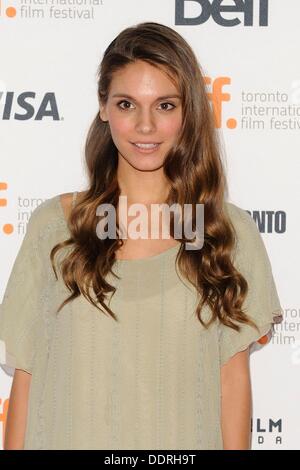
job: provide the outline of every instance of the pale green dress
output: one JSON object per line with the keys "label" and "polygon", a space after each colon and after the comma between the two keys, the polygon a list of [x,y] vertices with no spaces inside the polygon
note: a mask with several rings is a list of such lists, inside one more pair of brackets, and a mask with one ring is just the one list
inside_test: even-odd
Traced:
{"label": "pale green dress", "polygon": [[[232,203],[225,203],[238,235],[238,242],[235,253],[235,266],[245,275],[250,288],[245,307],[246,312],[258,322],[260,334],[251,327],[243,325],[240,333],[216,323],[207,331],[203,328],[193,312],[198,301],[194,288],[178,276],[175,270],[175,259],[179,245],[151,257],[132,260],[117,260],[113,270],[122,277],[119,281],[111,275],[109,281],[118,287],[110,305],[119,318],[119,324],[95,308],[82,296],[69,303],[55,316],[56,309],[70,293],[60,278],[56,281],[49,259],[50,250],[58,242],[67,239],[69,234],[59,194],[39,205],[33,212],[7,284],[0,313],[0,341],[2,348],[2,364],[30,372],[32,376],[25,442],[25,449],[219,449],[223,449],[220,420],[221,389],[220,384],[220,367],[237,352],[243,350],[264,335],[273,333],[273,323],[281,320],[282,310],[277,293],[267,252],[258,229],[248,213]],[[202,318],[209,319],[209,311],[204,309]]]}

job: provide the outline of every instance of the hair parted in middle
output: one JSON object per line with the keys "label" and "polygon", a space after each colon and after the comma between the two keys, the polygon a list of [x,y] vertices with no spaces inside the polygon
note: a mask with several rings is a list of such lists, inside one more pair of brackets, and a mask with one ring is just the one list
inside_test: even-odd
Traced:
{"label": "hair parted in middle", "polygon": [[[212,109],[207,95],[204,74],[191,47],[181,35],[168,26],[153,22],[144,22],[125,29],[112,41],[105,51],[98,72],[98,93],[99,105],[107,102],[114,73],[138,61],[144,61],[166,73],[181,95],[182,105],[182,126],[176,143],[165,156],[163,171],[170,184],[169,194],[165,202],[169,205],[176,203],[182,207],[186,204],[204,204],[205,212],[204,243],[200,250],[184,250],[184,237],[176,258],[176,268],[199,292],[199,302],[195,312],[201,324],[206,328],[217,319],[225,325],[239,331],[239,323],[245,323],[258,328],[242,309],[248,290],[247,281],[235,267],[232,258],[236,240],[234,227],[224,207],[227,190],[227,185],[219,138],[216,131]],[[117,178],[118,152],[111,135],[109,123],[101,120],[98,111],[88,132],[85,148],[85,159],[89,181],[87,191],[71,212],[68,223],[71,237],[55,246],[51,252],[52,267],[57,278],[54,257],[57,251],[68,246],[72,248],[61,264],[62,277],[71,294],[61,305],[57,312],[67,303],[81,294],[98,309],[118,321],[117,317],[106,302],[108,294],[117,290],[105,280],[109,271],[115,275],[112,269],[115,262],[115,252],[124,242],[120,239],[100,239],[96,233],[97,218],[96,209],[101,204],[113,204],[117,211],[120,189]],[[204,304],[211,310],[211,319],[206,324],[200,316]],[[170,232],[173,237],[173,220],[171,216],[170,223]],[[89,286],[91,286],[97,300],[90,294]]]}

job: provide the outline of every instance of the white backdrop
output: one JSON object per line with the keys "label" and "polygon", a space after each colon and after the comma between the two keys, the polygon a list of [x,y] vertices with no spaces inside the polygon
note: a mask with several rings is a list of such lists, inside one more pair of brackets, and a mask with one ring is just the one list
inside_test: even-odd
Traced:
{"label": "white backdrop", "polygon": [[[299,220],[297,206],[299,200],[300,88],[299,44],[300,1],[295,0],[227,0],[178,1],[172,0],[45,0],[35,4],[34,0],[0,0],[0,162],[0,246],[1,250],[0,295],[2,299],[8,277],[26,229],[26,222],[32,210],[42,201],[59,193],[84,189],[83,151],[86,133],[98,107],[96,92],[96,72],[105,49],[115,36],[124,28],[143,21],[155,21],[172,27],[185,37],[196,53],[207,77],[207,86],[214,106],[221,102],[219,130],[223,139],[231,201],[250,212],[259,225],[271,262],[275,281],[284,313],[284,322],[277,327],[273,341],[251,356],[253,399],[253,449],[300,449],[300,315],[298,262],[298,246]],[[12,377],[0,369],[0,449],[2,444]],[[221,11],[224,6],[232,6],[231,11]],[[57,115],[47,112],[57,106]]]}

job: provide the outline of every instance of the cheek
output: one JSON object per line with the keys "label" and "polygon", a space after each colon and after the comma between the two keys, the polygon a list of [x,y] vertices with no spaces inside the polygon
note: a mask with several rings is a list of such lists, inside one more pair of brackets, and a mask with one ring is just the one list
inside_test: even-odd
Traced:
{"label": "cheek", "polygon": [[123,118],[125,117],[118,115],[120,114],[111,113],[110,118],[110,126],[112,135],[119,136],[125,135],[131,130],[132,124],[131,124],[129,119]]}
{"label": "cheek", "polygon": [[181,128],[182,122],[181,123],[181,118],[180,116],[178,117],[174,117],[173,119],[169,119],[163,122],[161,122],[160,129],[165,136],[172,137],[176,137],[178,134]]}

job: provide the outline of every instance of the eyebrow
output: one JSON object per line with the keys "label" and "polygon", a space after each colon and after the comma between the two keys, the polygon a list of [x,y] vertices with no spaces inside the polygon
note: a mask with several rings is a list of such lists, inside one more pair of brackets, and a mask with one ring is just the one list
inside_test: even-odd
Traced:
{"label": "eyebrow", "polygon": [[[169,94],[171,95],[166,95],[158,97],[155,101],[158,101],[166,99],[175,98],[181,99],[181,96],[177,94]],[[111,96],[114,98],[115,97],[122,97],[130,99],[134,101],[135,101],[135,98],[130,96],[131,95],[118,93]]]}

